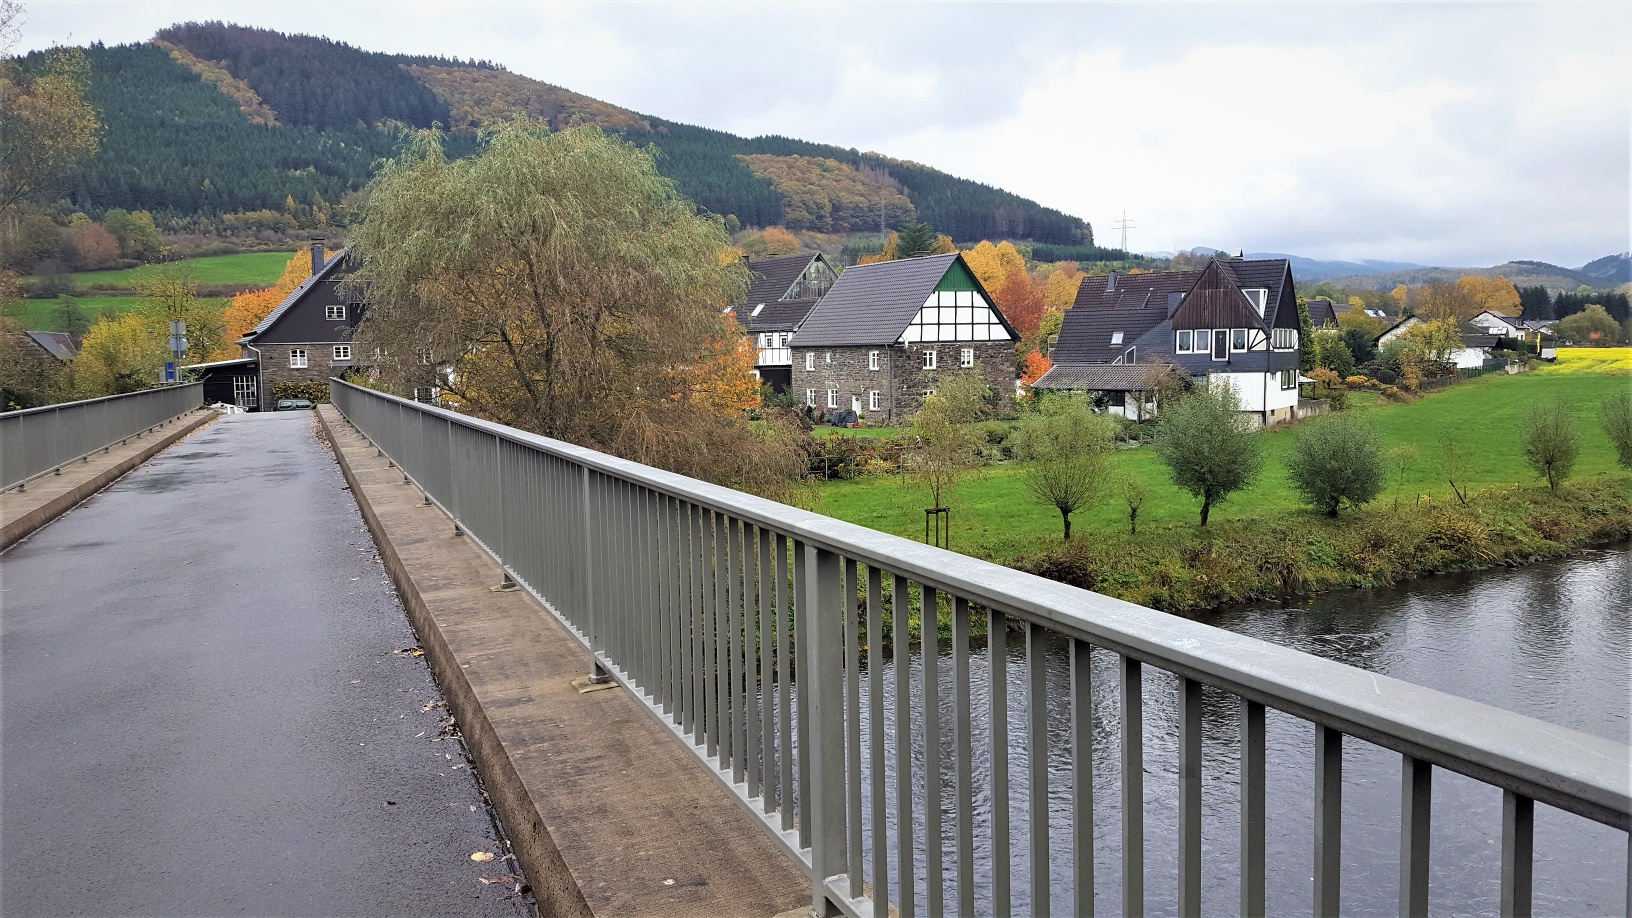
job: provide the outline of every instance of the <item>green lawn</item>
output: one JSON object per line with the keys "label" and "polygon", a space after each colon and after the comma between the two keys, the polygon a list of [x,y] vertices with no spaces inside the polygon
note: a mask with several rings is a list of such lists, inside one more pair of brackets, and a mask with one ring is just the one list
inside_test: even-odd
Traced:
{"label": "green lawn", "polygon": [[177,260],[161,265],[151,265],[130,269],[76,273],[72,276],[76,284],[83,287],[100,286],[131,286],[142,274],[162,270],[186,270],[202,285],[230,285],[268,286],[277,280],[290,256],[290,252],[255,252]]}
{"label": "green lawn", "polygon": [[[58,302],[53,299],[28,299],[9,302],[0,307],[0,314],[20,321],[26,330],[45,331],[63,331],[58,310]],[[130,310],[140,302],[140,298],[135,296],[97,296],[75,298],[92,323],[104,312],[121,313]],[[222,298],[206,298],[206,301],[225,307],[227,300]]]}
{"label": "green lawn", "polygon": [[[1610,391],[1632,387],[1632,348],[1611,349],[1560,349],[1558,361],[1515,376],[1492,374],[1430,393],[1416,402],[1399,404],[1379,399],[1354,400],[1353,411],[1375,424],[1387,446],[1414,444],[1420,453],[1416,465],[1401,482],[1392,479],[1381,501],[1412,500],[1421,493],[1430,501],[1455,500],[1436,468],[1441,437],[1451,436],[1471,452],[1470,484],[1474,490],[1538,486],[1539,482],[1521,455],[1520,431],[1525,413],[1538,401],[1561,398],[1570,406],[1582,437],[1577,476],[1615,470],[1615,455],[1596,417],[1597,405]],[[1038,504],[1026,491],[1013,464],[988,467],[962,485],[950,502],[954,518],[953,550],[1000,561],[1059,540],[1059,513]],[[816,511],[909,538],[922,538],[924,495],[897,475],[824,483]],[[1244,519],[1288,513],[1308,514],[1287,482],[1279,457],[1292,446],[1295,429],[1264,432],[1265,465],[1254,485],[1213,509],[1214,520]],[[1196,526],[1198,513],[1197,501],[1174,485],[1151,449],[1143,447],[1115,454],[1114,473],[1143,481],[1148,492],[1139,527]],[[1126,509],[1118,494],[1073,517],[1074,536],[1126,527]]]}

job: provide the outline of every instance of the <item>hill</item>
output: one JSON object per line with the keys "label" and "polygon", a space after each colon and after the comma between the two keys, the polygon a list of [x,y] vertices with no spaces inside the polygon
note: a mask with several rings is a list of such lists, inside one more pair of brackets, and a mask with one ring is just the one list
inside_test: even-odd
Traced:
{"label": "hill", "polygon": [[931,167],[878,154],[778,136],[745,137],[641,114],[481,62],[374,52],[318,37],[208,22],[180,24],[160,31],[151,44],[86,48],[91,68],[90,98],[103,120],[102,149],[69,181],[69,206],[96,216],[110,208],[151,211],[173,232],[195,225],[220,226],[226,215],[269,211],[310,225],[342,224],[350,217],[345,201],[365,186],[379,158],[393,154],[407,130],[447,125],[449,155],[465,155],[479,147],[478,130],[526,115],[555,127],[588,122],[655,151],[660,170],[701,208],[748,226],[778,225],[824,232],[876,227],[880,202],[892,227],[916,216],[957,239],[1011,238],[1055,245],[1092,245],[1092,229],[1088,222],[994,187],[952,176]]}
{"label": "hill", "polygon": [[[1458,278],[1469,274],[1489,277],[1502,276],[1519,286],[1542,286],[1554,291],[1572,291],[1582,285],[1602,289],[1610,289],[1625,281],[1610,271],[1608,277],[1587,273],[1582,269],[1572,269],[1537,261],[1512,261],[1486,268],[1415,267],[1378,273],[1353,274],[1330,278],[1334,284],[1342,288],[1388,290],[1400,284],[1411,286],[1437,281],[1453,282]],[[1600,265],[1621,256],[1611,256],[1594,261],[1588,265]]]}

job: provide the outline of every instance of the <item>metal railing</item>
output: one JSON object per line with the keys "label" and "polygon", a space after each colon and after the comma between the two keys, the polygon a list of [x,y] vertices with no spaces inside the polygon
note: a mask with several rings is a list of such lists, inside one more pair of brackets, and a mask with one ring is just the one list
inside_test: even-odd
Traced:
{"label": "metal railing", "polygon": [[[1053,879],[1069,879],[1071,914],[1094,912],[1094,722],[1114,708],[1120,793],[1119,898],[1124,915],[1146,910],[1145,667],[1163,670],[1176,681],[1177,912],[1199,914],[1202,888],[1203,689],[1230,697],[1239,803],[1238,905],[1243,914],[1265,914],[1266,710],[1283,712],[1313,727],[1312,891],[1315,914],[1337,914],[1340,892],[1344,746],[1350,736],[1401,755],[1399,910],[1427,914],[1432,786],[1436,768],[1459,773],[1501,789],[1499,906],[1504,914],[1528,914],[1531,905],[1534,804],[1539,801],[1626,832],[1632,815],[1632,752],[1628,746],[1005,568],[539,436],[333,381],[332,402],[350,423],[481,546],[585,643],[591,674],[624,684],[711,771],[809,876],[817,914],[1048,913]],[[943,673],[935,620],[950,619],[950,680]],[[1008,675],[1011,629],[1023,634],[1023,677]],[[990,651],[983,666],[971,670],[972,639],[984,624]],[[1050,680],[1045,660],[1050,650],[1067,658],[1068,677]],[[1011,861],[1029,852],[1022,896],[1012,887]],[[1116,690],[1096,693],[1090,662],[1111,673]],[[1049,819],[1051,793],[1067,799],[1065,819]],[[1051,720],[1064,765],[1049,767]],[[910,644],[928,636],[931,650],[915,656]],[[1011,726],[1011,700],[1026,713]]]}
{"label": "metal railing", "polygon": [[77,461],[164,424],[203,405],[203,383],[189,383],[119,395],[46,406],[0,414],[0,490],[26,487],[26,482]]}

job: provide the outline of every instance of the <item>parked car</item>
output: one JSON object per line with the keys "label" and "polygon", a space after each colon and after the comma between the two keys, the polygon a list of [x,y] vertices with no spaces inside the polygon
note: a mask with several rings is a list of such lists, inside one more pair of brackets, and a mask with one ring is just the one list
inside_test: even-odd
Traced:
{"label": "parked car", "polygon": [[306,409],[313,409],[315,406],[311,400],[304,398],[294,398],[290,399],[280,399],[277,403],[276,410],[280,411]]}

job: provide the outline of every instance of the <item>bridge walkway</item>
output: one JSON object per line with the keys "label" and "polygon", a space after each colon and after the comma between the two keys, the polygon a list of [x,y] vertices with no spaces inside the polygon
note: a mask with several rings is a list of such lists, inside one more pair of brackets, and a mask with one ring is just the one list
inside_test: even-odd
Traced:
{"label": "bridge walkway", "polygon": [[7,914],[517,915],[532,912],[531,902],[493,879],[516,873],[456,737],[443,735],[444,705],[423,659],[405,651],[416,642],[330,450],[315,434],[312,412],[228,416],[195,433],[0,556],[0,781],[0,910]]}

